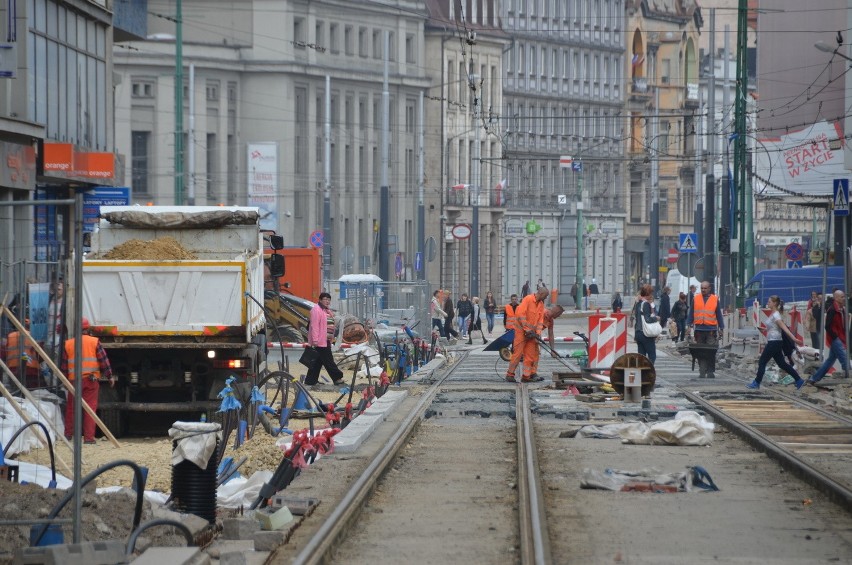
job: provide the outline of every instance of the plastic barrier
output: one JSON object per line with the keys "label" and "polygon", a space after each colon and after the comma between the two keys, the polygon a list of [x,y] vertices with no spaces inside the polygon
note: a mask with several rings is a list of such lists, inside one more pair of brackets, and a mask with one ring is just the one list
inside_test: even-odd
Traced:
{"label": "plastic barrier", "polygon": [[627,347],[627,316],[622,313],[614,313],[609,315],[595,314],[589,316],[589,366],[595,368],[610,368],[617,358],[626,353]]}

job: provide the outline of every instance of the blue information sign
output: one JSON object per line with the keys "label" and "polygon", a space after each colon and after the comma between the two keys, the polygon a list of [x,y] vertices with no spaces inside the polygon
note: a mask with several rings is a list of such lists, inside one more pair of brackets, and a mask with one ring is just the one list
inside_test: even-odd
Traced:
{"label": "blue information sign", "polygon": [[845,178],[840,179],[834,179],[833,184],[833,210],[835,216],[849,216],[849,180]]}
{"label": "blue information sign", "polygon": [[423,253],[421,252],[416,252],[415,257],[414,265],[415,271],[419,272],[423,270]]}
{"label": "blue information sign", "polygon": [[99,220],[101,206],[125,206],[130,204],[130,187],[96,187],[88,191],[83,194],[83,233],[92,233]]}
{"label": "blue information sign", "polygon": [[698,239],[696,233],[679,233],[679,251],[682,253],[698,253]]}

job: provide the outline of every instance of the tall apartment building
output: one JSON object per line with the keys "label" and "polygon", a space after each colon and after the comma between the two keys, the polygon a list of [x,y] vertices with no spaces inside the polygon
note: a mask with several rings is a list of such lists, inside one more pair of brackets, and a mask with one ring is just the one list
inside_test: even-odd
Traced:
{"label": "tall apartment building", "polygon": [[[194,151],[194,167],[189,171],[189,149],[183,155],[186,186],[194,185],[195,204],[260,204],[266,211],[265,225],[284,235],[286,245],[307,247],[311,233],[322,230],[330,248],[326,252],[329,277],[355,272],[377,273],[380,251],[402,261],[401,277],[414,278],[412,270],[417,245],[415,220],[418,203],[419,97],[428,85],[423,27],[425,16],[423,2],[401,0],[394,11],[379,3],[337,0],[221,2],[183,1],[183,12],[184,146]],[[116,53],[116,70],[123,79],[116,91],[116,145],[131,158],[127,173],[135,202],[174,203],[174,130],[175,25],[169,20],[151,15],[149,40]],[[381,169],[382,96],[386,51],[389,59],[389,148],[390,226],[379,226]],[[323,203],[326,189],[330,190],[330,229],[325,230]],[[379,250],[379,229],[388,230],[388,250]],[[437,237],[439,210],[434,209],[429,224]],[[327,119],[330,123],[329,152],[325,130]],[[189,97],[195,106],[191,123]]]}
{"label": "tall apartment building", "polygon": [[[29,201],[36,198],[68,200],[77,193],[98,186],[110,186],[120,181],[122,162],[116,153],[112,126],[114,119],[112,91],[115,84],[112,59],[113,44],[144,36],[147,1],[141,0],[120,2],[72,0],[31,0],[2,4],[0,10],[7,25],[0,78],[3,82],[0,95],[0,201]],[[45,267],[56,268],[58,261],[68,258],[67,242],[71,232],[73,215],[67,205],[44,206],[36,210],[32,205],[0,206],[0,291],[25,292],[27,281],[45,282],[52,276]]]}
{"label": "tall apartment building", "polygon": [[[630,0],[627,4],[627,38],[629,49],[624,71],[630,78],[630,91],[625,109],[629,119],[627,130],[629,194],[626,244],[629,281],[632,289],[645,280],[661,287],[669,264],[666,260],[669,249],[679,249],[679,234],[694,232],[696,203],[703,190],[700,179],[696,179],[696,128],[699,118],[699,65],[698,35],[702,25],[701,13],[695,2],[667,2],[651,3],[640,0]],[[652,253],[652,229],[659,235],[656,254]]]}
{"label": "tall apartment building", "polygon": [[[624,145],[625,127],[625,3],[621,0],[580,0],[568,1],[506,0],[503,30],[512,38],[504,57],[504,106],[501,124],[508,191],[503,228],[506,271],[503,292],[517,292],[526,281],[540,279],[561,289],[560,302],[570,304],[567,291],[578,278],[589,284],[594,280],[603,293],[626,288],[625,255],[626,218]],[[570,166],[560,167],[560,156],[573,158]]]}
{"label": "tall apartment building", "polygon": [[502,57],[508,42],[500,27],[499,0],[459,3],[455,0],[426,0],[429,17],[426,25],[427,71],[432,80],[427,102],[426,161],[429,193],[440,195],[441,256],[440,271],[431,280],[450,290],[455,295],[484,296],[489,289],[499,301],[506,270],[502,222],[505,206],[503,183],[505,176],[500,121],[503,96]]}

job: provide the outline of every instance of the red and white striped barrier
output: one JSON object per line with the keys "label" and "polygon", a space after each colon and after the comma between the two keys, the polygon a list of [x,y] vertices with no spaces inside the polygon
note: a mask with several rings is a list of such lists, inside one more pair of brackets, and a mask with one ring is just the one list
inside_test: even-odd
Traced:
{"label": "red and white striped barrier", "polygon": [[581,337],[577,336],[568,336],[564,337],[554,337],[554,341],[557,342],[584,342],[584,341]]}
{"label": "red and white striped barrier", "polygon": [[627,332],[626,315],[622,313],[616,313],[609,315],[594,314],[588,317],[589,328],[589,366],[597,368],[610,368],[616,359],[627,352]]}
{"label": "red and white striped barrier", "polygon": [[790,311],[790,322],[788,327],[797,339],[803,339],[806,334],[806,330],[803,324],[802,315],[794,304]]}
{"label": "red and white striped barrier", "polygon": [[[308,343],[282,342],[270,342],[267,344],[271,347],[277,348],[281,347],[285,348],[302,349],[308,347]],[[340,348],[346,349],[357,346],[362,344],[343,343]]]}

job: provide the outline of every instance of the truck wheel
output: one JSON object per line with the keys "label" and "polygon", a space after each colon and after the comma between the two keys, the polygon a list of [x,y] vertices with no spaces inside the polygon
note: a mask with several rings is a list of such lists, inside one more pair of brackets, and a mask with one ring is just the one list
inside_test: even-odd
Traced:
{"label": "truck wheel", "polygon": [[273,337],[278,338],[280,334],[281,342],[296,343],[303,343],[304,339],[303,335],[297,329],[292,326],[278,326],[278,333]]}
{"label": "truck wheel", "polygon": [[108,410],[99,411],[99,416],[111,433],[117,438],[123,437],[126,419],[123,411],[119,409],[110,409]]}

